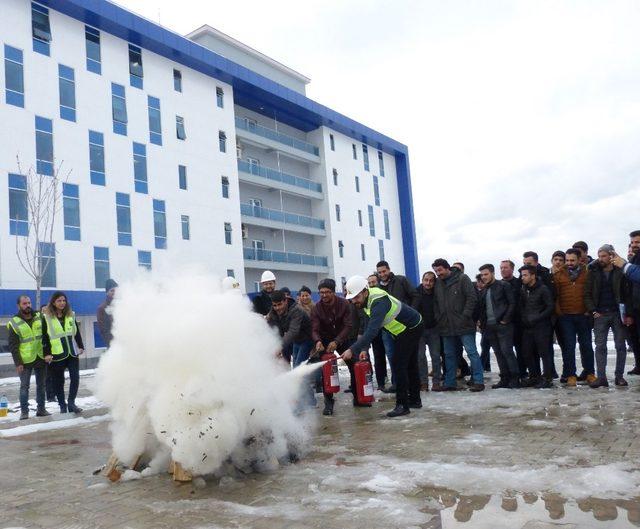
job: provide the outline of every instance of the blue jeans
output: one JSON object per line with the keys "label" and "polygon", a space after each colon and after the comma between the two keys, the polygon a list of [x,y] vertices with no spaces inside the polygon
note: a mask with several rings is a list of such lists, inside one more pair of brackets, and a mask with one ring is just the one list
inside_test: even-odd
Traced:
{"label": "blue jeans", "polygon": [[443,336],[446,369],[445,380],[445,386],[450,387],[456,387],[457,355],[457,346],[458,340],[460,340],[469,359],[471,365],[472,379],[476,384],[484,384],[482,364],[477,349],[475,339],[475,332],[459,336]]}
{"label": "blue jeans", "polygon": [[572,376],[576,376],[576,361],[575,357],[576,339],[579,344],[581,358],[582,368],[586,375],[595,374],[594,355],[589,317],[582,314],[566,314],[559,316],[558,320],[563,336],[564,347],[562,351],[563,361],[563,376],[567,377]]}
{"label": "blue jeans", "polygon": [[36,400],[38,409],[45,409],[45,365],[36,367],[32,366],[24,366],[24,370],[20,376],[20,388],[19,395],[21,411],[28,411],[29,407],[28,403],[29,399],[30,380],[32,372],[35,372],[36,388]]}
{"label": "blue jeans", "polygon": [[394,350],[395,346],[395,342],[393,337],[390,333],[383,329],[381,333],[381,337],[383,342],[387,359],[391,368],[391,384],[395,386],[396,380],[393,359]]}
{"label": "blue jeans", "polygon": [[293,344],[292,361],[293,359],[293,368],[295,368],[308,359],[310,355],[311,350],[314,346],[314,342],[310,340],[306,341]]}

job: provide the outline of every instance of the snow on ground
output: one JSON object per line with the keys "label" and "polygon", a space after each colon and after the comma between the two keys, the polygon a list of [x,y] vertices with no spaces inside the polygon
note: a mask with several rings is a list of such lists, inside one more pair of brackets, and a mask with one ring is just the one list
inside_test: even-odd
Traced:
{"label": "snow on ground", "polygon": [[[16,376],[17,377],[8,377],[0,378],[0,387],[5,386],[16,384],[20,385],[20,378]],[[80,370],[80,377],[87,377],[95,375],[95,369]],[[35,375],[32,374],[31,379],[31,388],[35,388]],[[65,378],[69,380],[69,375],[68,371],[65,371]]]}
{"label": "snow on ground", "polygon": [[[86,411],[105,407],[104,404],[93,395],[85,397],[78,397],[76,400],[76,405]],[[0,428],[5,425],[19,421],[20,413],[20,406],[19,402],[9,402],[9,414],[5,417],[0,417]],[[60,414],[57,402],[46,402],[46,409],[51,413],[54,418],[65,415],[65,418],[69,417],[70,418],[76,416],[73,414]],[[30,399],[29,404],[31,418],[35,417],[35,414],[37,406],[35,399]]]}
{"label": "snow on ground", "polygon": [[80,416],[76,416],[70,419],[52,420],[41,422],[36,422],[12,428],[0,429],[0,438],[4,438],[15,437],[40,432],[87,425],[90,424],[110,420],[110,415],[96,415],[88,418]]}

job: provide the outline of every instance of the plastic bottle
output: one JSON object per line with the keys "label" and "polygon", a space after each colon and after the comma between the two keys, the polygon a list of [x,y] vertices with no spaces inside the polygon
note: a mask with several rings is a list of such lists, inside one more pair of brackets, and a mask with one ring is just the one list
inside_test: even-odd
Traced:
{"label": "plastic bottle", "polygon": [[0,399],[0,417],[6,417],[8,414],[8,400],[5,394]]}

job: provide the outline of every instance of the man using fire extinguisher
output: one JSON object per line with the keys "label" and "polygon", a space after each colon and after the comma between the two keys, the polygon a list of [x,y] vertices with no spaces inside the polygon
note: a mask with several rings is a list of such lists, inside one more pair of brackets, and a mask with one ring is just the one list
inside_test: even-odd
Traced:
{"label": "man using fire extinguisher", "polygon": [[360,359],[364,356],[372,340],[380,331],[388,333],[394,338],[394,349],[393,362],[395,367],[396,385],[396,407],[386,414],[389,418],[409,414],[411,408],[421,408],[420,385],[418,366],[418,345],[422,330],[422,317],[419,312],[390,295],[385,291],[376,287],[369,287],[367,280],[360,276],[353,276],[347,282],[346,287],[347,291],[346,298],[358,308],[362,308],[368,319],[364,333],[354,344],[341,355],[346,362],[359,352]]}
{"label": "man using fire extinguisher", "polygon": [[[320,301],[315,304],[311,314],[312,338],[314,345],[310,361],[311,363],[319,361],[321,353],[327,353],[331,355],[344,352],[350,345],[349,337],[352,331],[353,317],[350,306],[348,301],[336,295],[336,282],[332,279],[323,279],[318,286]],[[324,407],[323,414],[329,416],[333,414],[334,402],[334,394],[324,391]],[[351,376],[352,388],[355,388],[354,380],[353,359],[346,361]],[[353,390],[354,406],[365,405],[358,402],[357,397],[357,392]]]}

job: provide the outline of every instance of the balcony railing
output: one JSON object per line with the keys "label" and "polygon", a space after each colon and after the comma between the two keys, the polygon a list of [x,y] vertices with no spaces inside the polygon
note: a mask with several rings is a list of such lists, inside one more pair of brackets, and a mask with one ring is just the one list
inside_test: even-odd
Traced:
{"label": "balcony railing", "polygon": [[280,182],[301,188],[316,192],[322,192],[322,188],[321,184],[308,179],[281,172],[277,170],[250,163],[246,161],[238,159],[238,170],[242,172],[262,177],[271,180]]}
{"label": "balcony railing", "polygon": [[303,215],[296,214],[283,211],[270,209],[246,203],[241,203],[241,214],[248,216],[307,227],[321,229],[325,229],[325,224],[324,220]]}
{"label": "balcony railing", "polygon": [[243,247],[243,255],[245,260],[264,261],[279,263],[284,263],[328,267],[328,259],[327,257],[296,253],[292,252],[286,252]]}
{"label": "balcony railing", "polygon": [[260,136],[283,144],[306,152],[318,156],[319,154],[319,148],[313,145],[283,133],[276,131],[239,117],[235,117],[235,122],[238,129],[244,130]]}

